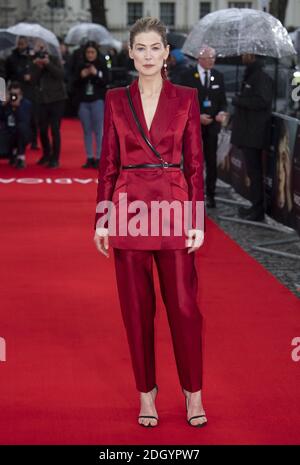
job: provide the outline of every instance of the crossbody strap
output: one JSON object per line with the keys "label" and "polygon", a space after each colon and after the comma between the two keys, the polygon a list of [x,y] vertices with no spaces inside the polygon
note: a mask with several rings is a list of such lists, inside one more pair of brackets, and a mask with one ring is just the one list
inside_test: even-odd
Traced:
{"label": "crossbody strap", "polygon": [[129,103],[131,110],[140,133],[145,141],[149,147],[153,152],[160,160],[163,164],[167,164],[167,162],[165,162],[160,154],[155,148],[145,134],[139,120],[134,107],[130,93],[129,86],[126,86],[126,90]]}

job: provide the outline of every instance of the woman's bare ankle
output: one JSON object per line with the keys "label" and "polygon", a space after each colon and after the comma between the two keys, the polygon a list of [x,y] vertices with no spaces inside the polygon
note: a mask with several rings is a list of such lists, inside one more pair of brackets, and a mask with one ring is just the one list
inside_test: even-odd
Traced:
{"label": "woman's bare ankle", "polygon": [[191,397],[196,398],[200,397],[201,399],[202,391],[203,390],[200,390],[192,392],[188,391],[184,389],[183,390],[184,394],[189,398]]}
{"label": "woman's bare ankle", "polygon": [[155,398],[157,393],[157,389],[156,385],[155,385],[152,390],[151,390],[147,392],[143,392],[139,391],[140,395],[140,397],[144,397],[146,398],[152,396],[150,397]]}
{"label": "woman's bare ankle", "polygon": [[[147,392],[140,392],[140,404],[139,423],[142,424],[146,426],[150,424],[152,426],[157,426],[158,416],[155,404],[155,399],[157,391],[154,387],[151,391]],[[153,418],[147,418],[150,414]],[[143,416],[147,416],[144,419]]]}

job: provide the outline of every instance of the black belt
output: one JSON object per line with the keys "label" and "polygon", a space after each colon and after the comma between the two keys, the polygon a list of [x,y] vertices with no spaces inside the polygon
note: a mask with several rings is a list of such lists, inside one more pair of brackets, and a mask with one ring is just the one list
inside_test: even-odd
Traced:
{"label": "black belt", "polygon": [[181,168],[181,164],[171,163],[151,164],[145,163],[143,164],[124,165],[123,164],[122,169],[133,169],[152,168],[170,168],[172,167],[177,168]]}

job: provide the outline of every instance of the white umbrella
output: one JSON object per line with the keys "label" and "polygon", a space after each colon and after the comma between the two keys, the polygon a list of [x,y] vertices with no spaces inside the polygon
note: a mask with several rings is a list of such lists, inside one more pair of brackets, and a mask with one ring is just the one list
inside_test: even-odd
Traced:
{"label": "white umbrella", "polygon": [[101,42],[101,46],[113,47],[114,48],[119,52],[122,50],[122,42],[112,37],[113,38],[109,39],[106,41]]}
{"label": "white umbrella", "polygon": [[183,52],[196,58],[199,56],[199,50],[202,45],[208,45],[216,49],[218,57],[239,56],[246,53],[279,58],[296,54],[296,52],[287,31],[278,19],[268,13],[259,10],[242,8],[229,8],[210,13],[200,20],[193,28],[186,40],[182,48]]}
{"label": "white umbrella", "polygon": [[119,49],[122,45],[120,41],[116,40],[108,30],[104,26],[97,24],[84,22],[71,27],[67,34],[65,38],[65,44],[79,45],[90,40],[95,42],[101,45],[108,45],[113,46]]}
{"label": "white umbrella", "polygon": [[299,56],[300,54],[300,28],[291,33],[289,35],[298,54]]}
{"label": "white umbrella", "polygon": [[50,52],[56,55],[60,56],[59,42],[54,33],[38,24],[21,22],[11,27],[7,28],[7,32],[11,33],[17,36],[23,36],[27,37],[32,38],[37,41],[37,40],[41,40],[49,46]]}

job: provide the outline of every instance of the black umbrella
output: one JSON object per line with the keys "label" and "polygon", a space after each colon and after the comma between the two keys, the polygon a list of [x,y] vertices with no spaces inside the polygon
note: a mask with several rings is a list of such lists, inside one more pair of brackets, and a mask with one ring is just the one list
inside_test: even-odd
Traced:
{"label": "black umbrella", "polygon": [[168,44],[170,45],[171,49],[181,49],[187,37],[187,34],[176,32],[168,32],[167,35]]}

